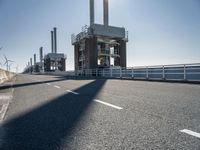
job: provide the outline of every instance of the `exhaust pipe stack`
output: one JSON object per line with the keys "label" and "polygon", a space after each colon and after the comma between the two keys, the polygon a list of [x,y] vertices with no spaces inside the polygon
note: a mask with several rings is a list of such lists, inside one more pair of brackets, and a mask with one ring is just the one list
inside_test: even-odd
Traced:
{"label": "exhaust pipe stack", "polygon": [[94,13],[95,15],[94,4],[94,0],[90,0],[90,26],[94,24],[95,20],[95,16]]}
{"label": "exhaust pipe stack", "polygon": [[34,65],[36,65],[36,54],[34,54]]}
{"label": "exhaust pipe stack", "polygon": [[54,27],[52,32],[51,30],[51,52],[53,53],[57,53],[57,28],[55,27]]}
{"label": "exhaust pipe stack", "polygon": [[104,15],[104,25],[107,26],[109,25],[109,7],[108,0],[103,0],[103,5],[104,11],[103,9]]}
{"label": "exhaust pipe stack", "polygon": [[43,47],[40,47],[40,62],[42,65],[43,55]]}
{"label": "exhaust pipe stack", "polygon": [[52,30],[51,32],[51,48],[53,54],[54,52],[54,34]]}
{"label": "exhaust pipe stack", "polygon": [[[103,0],[103,21],[105,26],[108,26],[109,24],[109,0]],[[94,24],[95,24],[95,11],[94,0],[90,0],[90,26]]]}
{"label": "exhaust pipe stack", "polygon": [[57,29],[58,28],[54,27],[54,32],[53,30],[54,34],[54,53],[57,53]]}

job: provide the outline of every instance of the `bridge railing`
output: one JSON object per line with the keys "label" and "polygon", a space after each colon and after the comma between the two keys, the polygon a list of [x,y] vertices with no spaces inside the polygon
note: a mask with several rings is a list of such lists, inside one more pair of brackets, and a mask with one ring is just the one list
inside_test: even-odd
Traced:
{"label": "bridge railing", "polygon": [[118,68],[90,69],[62,72],[57,72],[43,73],[46,74],[56,75],[69,76],[89,77],[102,78],[119,78],[134,79],[141,80],[139,79],[146,80],[156,80],[177,81],[186,81],[190,82],[191,81],[195,81],[200,82],[200,63],[198,64],[182,64],[174,65],[154,66],[140,67]]}
{"label": "bridge railing", "polygon": [[177,65],[173,65],[157,66],[140,67],[120,68],[112,68],[96,69],[92,69],[78,70],[74,72],[75,76],[97,77],[112,78],[124,78],[137,79],[156,80],[160,80],[189,81],[200,81],[200,64],[181,64]]}

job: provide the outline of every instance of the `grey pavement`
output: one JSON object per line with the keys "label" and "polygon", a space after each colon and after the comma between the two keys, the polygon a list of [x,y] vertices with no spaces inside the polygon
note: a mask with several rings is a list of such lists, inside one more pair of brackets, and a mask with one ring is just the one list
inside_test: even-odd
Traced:
{"label": "grey pavement", "polygon": [[[5,82],[1,84],[0,85],[0,90],[1,88],[0,93],[0,125],[1,123],[2,122],[4,117],[7,110],[7,108],[9,104],[12,99],[13,91],[12,85],[13,85],[15,81],[15,76],[12,80]],[[4,88],[5,87],[7,88]]]}
{"label": "grey pavement", "polygon": [[[154,82],[104,79],[93,80],[73,79],[55,76],[37,75],[18,75],[16,82],[13,86],[14,90],[12,102],[10,104],[0,131],[4,136],[0,138],[1,144],[0,149],[5,150],[86,150],[108,150],[112,149],[121,150],[131,149],[142,150],[163,150],[167,149],[200,150],[200,138],[191,133],[200,133],[200,85],[175,83]],[[2,86],[0,91],[9,89],[9,86]],[[180,131],[184,129],[192,131],[188,134]]]}
{"label": "grey pavement", "polygon": [[[11,102],[13,94],[13,90],[12,86],[14,83],[16,78],[15,77],[11,80],[0,84],[0,90],[1,88],[0,93],[0,145],[2,144],[3,140],[4,133],[5,133],[1,126],[2,123],[8,109],[9,103]],[[2,88],[5,87],[7,88]]]}

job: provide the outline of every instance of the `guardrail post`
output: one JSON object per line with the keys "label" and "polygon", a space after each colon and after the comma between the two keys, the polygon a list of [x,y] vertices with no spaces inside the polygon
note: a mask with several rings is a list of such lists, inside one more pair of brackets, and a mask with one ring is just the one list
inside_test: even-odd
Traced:
{"label": "guardrail post", "polygon": [[146,79],[148,79],[149,78],[148,67],[146,67]]}
{"label": "guardrail post", "polygon": [[103,78],[105,76],[105,72],[103,68]]}
{"label": "guardrail post", "polygon": [[120,78],[122,78],[122,68],[120,68]]}
{"label": "guardrail post", "polygon": [[184,80],[187,80],[186,75],[186,65],[184,65]]}
{"label": "guardrail post", "polygon": [[98,69],[96,69],[96,78],[98,75]]}
{"label": "guardrail post", "polygon": [[162,69],[162,79],[165,80],[165,66],[163,66]]}
{"label": "guardrail post", "polygon": [[112,78],[113,75],[112,68],[110,70],[110,77]]}
{"label": "guardrail post", "polygon": [[134,70],[132,66],[132,69],[131,76],[134,80]]}

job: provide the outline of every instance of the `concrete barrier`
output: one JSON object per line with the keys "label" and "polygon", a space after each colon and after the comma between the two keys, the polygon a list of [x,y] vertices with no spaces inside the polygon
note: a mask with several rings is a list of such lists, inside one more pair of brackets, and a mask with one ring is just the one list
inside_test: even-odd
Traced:
{"label": "concrete barrier", "polygon": [[15,73],[11,72],[1,69],[0,70],[0,84],[4,83],[3,82],[11,80],[15,75]]}

